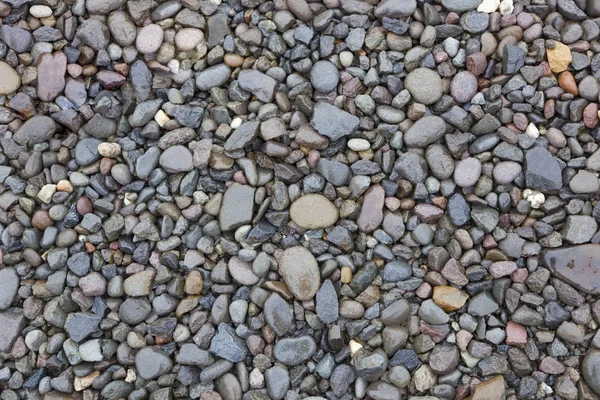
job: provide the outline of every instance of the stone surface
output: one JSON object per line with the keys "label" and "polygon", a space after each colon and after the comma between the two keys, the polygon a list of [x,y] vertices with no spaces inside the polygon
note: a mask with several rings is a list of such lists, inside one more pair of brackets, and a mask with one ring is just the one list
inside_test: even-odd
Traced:
{"label": "stone surface", "polygon": [[564,280],[585,293],[597,294],[600,290],[600,278],[598,278],[600,266],[597,261],[600,253],[600,246],[595,244],[586,244],[584,245],[546,250],[543,254],[543,262],[555,275]]}
{"label": "stone surface", "polygon": [[319,194],[308,194],[301,197],[293,203],[290,208],[290,217],[299,227],[306,229],[317,229],[328,228],[334,225],[339,218],[338,211],[334,205],[325,197]]}

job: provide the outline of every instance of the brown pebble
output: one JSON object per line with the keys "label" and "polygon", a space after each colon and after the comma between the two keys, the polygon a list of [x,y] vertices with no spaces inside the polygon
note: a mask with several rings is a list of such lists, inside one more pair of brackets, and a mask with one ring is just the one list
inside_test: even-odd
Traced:
{"label": "brown pebble", "polygon": [[37,229],[44,230],[54,224],[54,221],[50,217],[48,211],[44,210],[39,210],[34,213],[31,222],[32,226]]}
{"label": "brown pebble", "polygon": [[568,71],[563,71],[565,72],[560,73],[558,79],[559,86],[563,89],[568,93],[570,93],[574,95],[578,95],[578,89],[577,84],[572,74]]}
{"label": "brown pebble", "polygon": [[84,215],[92,212],[93,211],[93,207],[91,201],[86,197],[80,197],[77,202],[76,205],[77,212],[81,215]]}

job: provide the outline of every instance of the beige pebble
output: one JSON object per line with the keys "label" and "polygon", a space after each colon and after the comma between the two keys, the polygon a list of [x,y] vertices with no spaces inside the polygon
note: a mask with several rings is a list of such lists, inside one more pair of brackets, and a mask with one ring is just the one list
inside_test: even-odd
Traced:
{"label": "beige pebble", "polygon": [[106,142],[108,143],[102,143],[98,145],[98,153],[104,157],[110,158],[114,158],[121,154],[121,146],[117,143],[110,143]]}

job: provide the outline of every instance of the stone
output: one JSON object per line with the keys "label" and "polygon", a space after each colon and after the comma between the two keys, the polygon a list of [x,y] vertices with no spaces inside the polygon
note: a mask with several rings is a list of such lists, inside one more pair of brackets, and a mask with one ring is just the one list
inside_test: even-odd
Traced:
{"label": "stone", "polygon": [[66,81],[64,77],[67,67],[67,58],[63,52],[57,52],[53,53],[45,53],[40,56],[38,60],[37,94],[40,100],[47,102],[52,101],[64,90]]}
{"label": "stone", "polygon": [[138,351],[135,357],[135,365],[139,376],[147,381],[161,376],[171,371],[173,364],[170,358],[160,349],[156,347],[144,347]]}
{"label": "stone", "polygon": [[[365,192],[363,202],[360,213],[357,219],[358,228],[365,232],[369,232],[373,231],[379,227],[383,220],[383,209],[385,196],[385,192],[382,186],[378,185],[374,185]],[[320,213],[316,213],[317,215],[321,215]]]}
{"label": "stone", "polygon": [[568,67],[572,60],[571,49],[566,45],[557,41],[548,41],[546,44],[546,53],[550,67],[551,71],[555,73],[559,73],[565,71]]}
{"label": "stone", "polygon": [[590,241],[597,231],[598,226],[595,219],[591,216],[579,215],[571,215],[567,217],[562,233],[564,240],[571,244],[582,244]]}
{"label": "stone", "polygon": [[314,193],[302,196],[291,205],[290,210],[290,218],[300,227],[304,229],[319,229],[328,228],[334,225],[337,221],[339,216],[337,207],[322,195]]}
{"label": "stone", "polygon": [[296,246],[286,249],[283,253],[279,262],[279,271],[291,293],[299,300],[303,301],[312,299],[317,293],[320,287],[320,274],[317,262],[311,252],[305,248],[300,246]]}
{"label": "stone", "polygon": [[315,63],[311,69],[310,74],[311,82],[314,88],[320,92],[327,93],[336,89],[339,81],[339,72],[336,66],[331,62],[322,60]]}
{"label": "stone", "polygon": [[4,312],[0,312],[0,326],[3,326],[0,330],[0,353],[9,353],[17,339],[26,325],[26,317],[19,312],[8,311]]}
{"label": "stone", "polygon": [[225,64],[217,64],[206,69],[200,72],[196,77],[196,85],[198,90],[205,91],[209,91],[210,89],[224,85],[229,79],[231,75],[231,68]]}
{"label": "stone", "polygon": [[0,82],[0,95],[9,95],[17,91],[21,85],[21,78],[19,74],[8,64],[3,61],[0,61],[0,74],[3,78]]}
{"label": "stone", "polygon": [[142,271],[132,275],[126,279],[123,284],[124,291],[126,295],[136,297],[149,295],[152,291],[152,287],[156,273],[153,269],[147,269],[149,270]]}
{"label": "stone", "polygon": [[313,115],[310,124],[313,128],[317,130],[320,134],[328,137],[332,140],[337,140],[345,136],[353,134],[356,130],[359,124],[359,118],[328,103],[323,102],[319,102],[314,106]]}
{"label": "stone", "polygon": [[470,101],[477,92],[477,78],[471,72],[467,71],[462,71],[457,73],[452,80],[450,87],[450,91],[452,95],[456,102],[462,103],[466,103]]}
{"label": "stone", "polygon": [[581,367],[582,376],[585,382],[594,393],[600,394],[600,367],[599,369],[600,361],[600,351],[594,350],[589,350],[583,360]]}
{"label": "stone", "polygon": [[464,306],[469,297],[468,294],[452,286],[435,286],[433,290],[433,296],[432,298],[436,305],[442,308],[444,311],[449,312],[458,310]]}
{"label": "stone", "polygon": [[156,53],[159,49],[163,42],[164,33],[162,27],[156,24],[149,24],[140,29],[136,38],[135,45],[138,51],[143,54],[149,54]]}
{"label": "stone", "polygon": [[287,366],[295,366],[300,364],[311,358],[317,347],[312,337],[308,336],[299,336],[301,337],[279,339],[273,349],[273,354],[276,360]]}
{"label": "stone", "polygon": [[418,102],[426,105],[430,105],[438,101],[442,95],[442,82],[440,76],[433,70],[426,68],[417,68],[409,73],[406,77],[404,81],[405,88],[409,91],[412,97]]}
{"label": "stone", "polygon": [[505,396],[505,382],[503,376],[498,376],[482,382],[476,385],[471,396],[471,400],[502,400]]}
{"label": "stone", "polygon": [[541,147],[534,147],[526,152],[525,163],[525,174],[526,184],[528,188],[539,191],[543,193],[550,193],[559,190],[562,186],[562,180],[561,169],[556,159],[545,149]]}
{"label": "stone", "polygon": [[478,159],[473,157],[469,157],[462,160],[457,163],[454,172],[454,180],[457,185],[461,187],[471,187],[475,185],[481,176],[481,172],[482,168],[481,163]]}
{"label": "stone", "polygon": [[316,300],[315,311],[319,319],[326,324],[334,322],[339,318],[339,307],[337,293],[330,279],[324,281],[316,295]]}
{"label": "stone", "polygon": [[595,294],[600,293],[600,263],[598,262],[600,254],[600,245],[594,244],[586,244],[578,246],[566,247],[555,249],[548,249],[542,253],[542,260],[545,266],[556,276],[572,285],[577,289],[589,294]]}
{"label": "stone", "polygon": [[181,145],[177,145],[168,148],[160,154],[159,165],[167,171],[173,173],[180,172],[184,172],[192,170],[193,166],[192,154],[187,147]]}
{"label": "stone", "polygon": [[446,130],[446,124],[444,120],[437,116],[425,116],[414,123],[407,131],[404,136],[404,143],[409,147],[415,147],[422,148],[436,142],[442,138]]}
{"label": "stone", "polygon": [[[31,146],[35,144],[45,142],[52,138],[56,130],[56,123],[49,117],[41,115],[36,115],[25,122],[14,134],[13,138],[16,143]],[[78,146],[84,141],[86,139],[79,141]],[[77,149],[76,151],[76,157],[77,155]]]}
{"label": "stone", "polygon": [[210,342],[210,352],[221,358],[233,363],[242,361],[246,357],[247,351],[246,345],[242,339],[238,337],[232,327],[225,323],[220,323],[218,327],[218,331],[217,333]]}
{"label": "stone", "polygon": [[277,83],[273,78],[257,70],[252,69],[250,70],[241,70],[238,76],[238,81],[240,88],[253,94],[261,101],[268,103],[272,102],[274,96]]}
{"label": "stone", "polygon": [[285,335],[289,331],[292,326],[293,320],[293,315],[292,310],[288,303],[276,293],[272,293],[265,303],[264,310],[265,320],[276,335],[281,336]]}
{"label": "stone", "polygon": [[19,278],[18,274],[14,268],[4,268],[0,270],[0,311],[3,311],[9,308],[15,299],[20,285]]}
{"label": "stone", "polygon": [[223,197],[219,214],[219,223],[222,230],[227,231],[235,229],[252,221],[255,189],[250,186],[235,183],[227,189]]}

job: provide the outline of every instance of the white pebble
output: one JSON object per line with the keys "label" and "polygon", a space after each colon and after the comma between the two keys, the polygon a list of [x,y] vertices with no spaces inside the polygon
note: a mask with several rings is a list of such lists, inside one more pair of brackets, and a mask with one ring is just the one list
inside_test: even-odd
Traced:
{"label": "white pebble", "polygon": [[525,189],[523,192],[523,196],[533,209],[537,209],[542,206],[545,202],[545,197],[543,193],[529,189]]}
{"label": "white pebble", "polygon": [[512,13],[514,10],[513,0],[503,0],[500,4],[500,13],[503,15],[512,14]]}
{"label": "white pebble", "polygon": [[348,147],[352,150],[357,152],[361,151],[365,151],[369,149],[370,148],[370,144],[367,140],[358,138],[353,138],[348,141]]}
{"label": "white pebble", "polygon": [[532,123],[530,123],[527,127],[525,133],[532,138],[536,139],[538,138],[540,133],[537,127]]}
{"label": "white pebble", "polygon": [[30,7],[29,11],[30,15],[36,18],[43,18],[48,17],[52,15],[52,10],[50,7],[42,5],[35,5],[31,7]]}
{"label": "white pebble", "polygon": [[351,66],[354,59],[354,55],[350,52],[348,51],[344,51],[340,53],[339,58],[340,62],[342,66],[347,67]]}
{"label": "white pebble", "polygon": [[162,127],[170,120],[168,116],[163,110],[160,110],[155,114],[154,119],[160,127]]}
{"label": "white pebble", "polygon": [[231,128],[233,129],[237,129],[242,123],[242,119],[238,117],[237,117],[233,119],[230,125]]}
{"label": "white pebble", "polygon": [[495,12],[498,8],[500,4],[500,0],[483,0],[483,2],[478,6],[477,11],[480,12],[487,13],[491,13]]}

